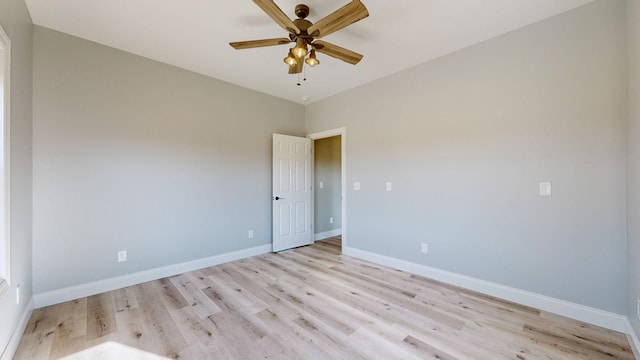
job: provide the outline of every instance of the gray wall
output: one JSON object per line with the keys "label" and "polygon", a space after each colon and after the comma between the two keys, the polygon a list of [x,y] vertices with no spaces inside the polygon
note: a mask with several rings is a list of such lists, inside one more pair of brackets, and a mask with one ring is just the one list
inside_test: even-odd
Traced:
{"label": "gray wall", "polygon": [[[629,308],[626,300],[625,233],[625,68],[623,1],[600,1],[307,107],[307,133],[348,126],[349,183],[362,182],[360,193],[349,189],[349,244],[354,247],[436,267],[628,315],[639,334],[640,325],[635,316],[635,297],[640,295],[640,165],[639,59],[639,1],[628,0],[629,61],[628,204]],[[305,134],[300,106],[85,41],[36,27],[34,50],[34,200],[34,267],[37,292],[64,287],[268,243],[271,223],[264,216],[270,212],[270,133]],[[23,299],[31,298],[31,23],[23,1],[0,2],[0,21],[13,42],[12,97],[12,288],[0,302],[0,351],[5,347],[27,304],[15,305],[15,285],[21,285]],[[538,181],[553,181],[554,193],[550,199],[537,196]],[[121,249],[128,249],[130,261],[117,265],[114,254]],[[431,254],[419,255],[419,242],[429,242]],[[394,182],[394,192],[384,194],[385,181]],[[256,231],[256,239],[246,239],[248,228]]]}
{"label": "gray wall", "polygon": [[[314,145],[314,216],[315,234],[341,229],[341,135],[327,138],[315,140]],[[330,217],[333,217],[334,222],[330,224]],[[323,188],[320,188],[320,182],[323,182]]]}
{"label": "gray wall", "polygon": [[[31,232],[32,192],[31,184],[32,176],[31,150],[32,122],[32,26],[30,17],[23,1],[0,1],[0,23],[12,42],[11,87],[11,204],[11,287],[0,301],[0,358],[4,352],[9,341],[27,307],[28,300],[32,297],[32,236]],[[16,305],[16,288],[20,284],[22,302]]]}
{"label": "gray wall", "polygon": [[[607,0],[594,3],[313,104],[306,108],[307,131],[311,133],[342,127],[347,127],[348,246],[622,314],[627,314],[626,223],[625,127],[626,81],[626,56],[624,2]],[[538,186],[541,181],[553,182],[553,197],[539,197]],[[420,242],[429,243],[429,255],[420,254]],[[384,192],[385,181],[393,182],[393,192]],[[354,191],[351,183],[360,181],[362,190]]]}
{"label": "gray wall", "polygon": [[[296,104],[40,27],[34,27],[34,127],[33,131],[34,205],[34,292],[38,293],[267,244],[271,242],[271,133],[304,135],[304,107]],[[117,251],[127,249],[128,262],[116,263]],[[248,239],[247,230],[254,230],[255,238]]]}
{"label": "gray wall", "polygon": [[629,67],[628,126],[628,236],[628,248],[629,298],[629,311],[628,316],[636,333],[640,335],[640,322],[636,314],[636,300],[640,295],[640,68],[638,64],[640,64],[640,0],[627,0],[627,14]]}

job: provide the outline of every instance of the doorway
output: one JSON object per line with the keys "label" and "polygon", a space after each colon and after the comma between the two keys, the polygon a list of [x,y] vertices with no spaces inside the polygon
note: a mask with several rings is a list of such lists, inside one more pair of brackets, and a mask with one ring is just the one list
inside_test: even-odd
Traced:
{"label": "doorway", "polygon": [[313,172],[312,177],[314,182],[312,203],[314,227],[314,242],[336,236],[342,236],[341,246],[343,250],[347,244],[346,231],[346,145],[346,128],[341,128],[307,135],[313,142]]}

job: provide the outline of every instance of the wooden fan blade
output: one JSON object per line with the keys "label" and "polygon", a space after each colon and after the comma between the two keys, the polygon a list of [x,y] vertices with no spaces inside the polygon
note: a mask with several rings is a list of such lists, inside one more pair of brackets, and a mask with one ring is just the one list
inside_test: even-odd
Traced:
{"label": "wooden fan blade", "polygon": [[287,38],[275,38],[273,39],[268,39],[248,41],[233,42],[229,43],[232,47],[238,50],[251,48],[271,46],[287,44],[291,42],[291,40]]}
{"label": "wooden fan blade", "polygon": [[302,72],[304,64],[304,57],[296,57],[297,63],[296,65],[290,65],[289,68],[289,74],[298,74]]}
{"label": "wooden fan blade", "polygon": [[341,60],[354,65],[361,61],[364,56],[360,54],[333,44],[319,40],[314,42],[310,45],[314,48],[319,52]]}
{"label": "wooden fan blade", "polygon": [[273,0],[252,0],[268,15],[280,26],[291,33],[300,34],[300,30],[288,16],[275,4]]}
{"label": "wooden fan blade", "polygon": [[348,4],[325,17],[309,27],[307,30],[308,34],[315,38],[320,38],[350,25],[369,16],[368,10],[360,0],[353,0]]}

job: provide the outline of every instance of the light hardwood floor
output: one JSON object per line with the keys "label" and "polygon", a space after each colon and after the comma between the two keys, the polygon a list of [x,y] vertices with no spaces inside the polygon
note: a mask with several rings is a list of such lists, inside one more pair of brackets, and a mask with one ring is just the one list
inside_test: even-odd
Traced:
{"label": "light hardwood floor", "polygon": [[310,246],[278,254],[267,254],[35,310],[26,329],[15,359],[56,359],[73,354],[72,358],[97,358],[100,351],[104,359],[153,359],[159,356],[184,359],[542,359],[634,359],[625,335],[530,308],[439,283],[425,278],[340,255],[340,239],[333,238]]}

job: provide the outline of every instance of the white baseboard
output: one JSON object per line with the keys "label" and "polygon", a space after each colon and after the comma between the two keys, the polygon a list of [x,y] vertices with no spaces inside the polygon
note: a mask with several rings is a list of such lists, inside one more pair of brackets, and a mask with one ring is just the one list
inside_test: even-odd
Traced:
{"label": "white baseboard", "polygon": [[577,320],[592,324],[623,333],[628,333],[629,329],[628,320],[626,316],[613,313],[551,297],[530,292],[471,277],[450,272],[430,267],[349,247],[343,248],[343,254],[430,278],[435,280],[510,301]]}
{"label": "white baseboard", "polygon": [[337,236],[342,235],[342,229],[337,229],[329,231],[320,233],[318,233],[314,234],[314,241],[317,241]]}
{"label": "white baseboard", "polygon": [[13,359],[13,358],[22,338],[22,336],[27,326],[34,308],[34,301],[33,297],[32,297],[26,307],[22,314],[19,322],[15,330],[12,335],[10,340],[4,351],[0,356],[0,360],[9,360]]}
{"label": "white baseboard", "polygon": [[640,359],[640,340],[639,340],[637,335],[629,320],[627,320],[628,329],[626,332],[634,354],[635,359]]}
{"label": "white baseboard", "polygon": [[268,244],[196,260],[162,267],[98,281],[50,291],[34,295],[35,303],[36,308],[52,305],[109,291],[129,286],[163,278],[208,267],[249,257],[268,253],[272,251],[272,245]]}

